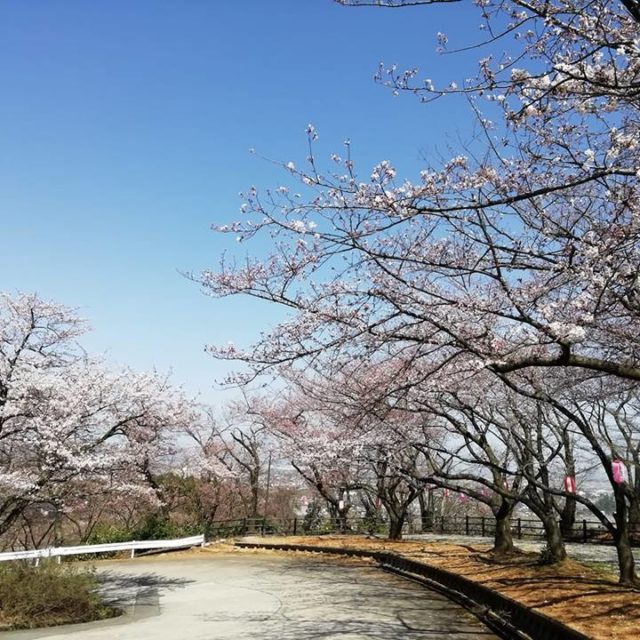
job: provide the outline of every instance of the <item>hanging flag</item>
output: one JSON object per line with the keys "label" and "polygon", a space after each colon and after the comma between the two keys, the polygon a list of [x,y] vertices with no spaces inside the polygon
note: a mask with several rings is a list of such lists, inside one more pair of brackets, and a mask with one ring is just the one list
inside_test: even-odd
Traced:
{"label": "hanging flag", "polygon": [[612,460],[612,473],[614,481],[618,484],[626,483],[626,468],[622,460]]}
{"label": "hanging flag", "polygon": [[563,482],[564,489],[567,493],[576,494],[576,487],[575,478],[569,475],[566,475]]}

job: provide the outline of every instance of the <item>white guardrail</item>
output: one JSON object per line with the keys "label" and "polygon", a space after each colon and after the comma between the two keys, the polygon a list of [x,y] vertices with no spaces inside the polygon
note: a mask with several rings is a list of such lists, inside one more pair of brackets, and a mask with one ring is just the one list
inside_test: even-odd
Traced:
{"label": "white guardrail", "polygon": [[42,549],[7,552],[0,553],[0,562],[12,560],[35,559],[37,564],[41,558],[58,558],[59,562],[62,556],[78,555],[119,551],[131,551],[131,557],[133,558],[137,550],[169,549],[184,548],[205,544],[204,534],[185,538],[169,540],[150,540],[75,546],[76,547],[54,547]]}

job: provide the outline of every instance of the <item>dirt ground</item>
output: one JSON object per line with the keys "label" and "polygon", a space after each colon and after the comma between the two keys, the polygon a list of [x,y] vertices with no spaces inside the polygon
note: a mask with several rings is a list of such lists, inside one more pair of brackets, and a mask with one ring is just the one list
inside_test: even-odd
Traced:
{"label": "dirt ground", "polygon": [[640,591],[619,586],[613,573],[570,560],[555,566],[540,566],[535,555],[523,553],[509,560],[497,560],[489,552],[491,547],[484,545],[467,545],[409,541],[396,542],[352,536],[300,536],[295,537],[259,539],[265,543],[282,543],[393,551],[415,560],[461,574],[559,620],[596,640],[637,640],[640,636]]}

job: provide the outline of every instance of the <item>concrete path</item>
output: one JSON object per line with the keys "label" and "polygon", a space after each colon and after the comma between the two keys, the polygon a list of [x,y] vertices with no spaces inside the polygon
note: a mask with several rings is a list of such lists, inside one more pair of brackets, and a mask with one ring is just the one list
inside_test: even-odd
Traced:
{"label": "concrete path", "polygon": [[112,620],[41,630],[0,634],[1,640],[33,640],[40,637],[55,640],[301,640],[361,639],[394,640],[497,640],[472,614],[437,594],[409,581],[364,564],[338,563],[329,559],[267,553],[210,554],[203,552],[200,556],[151,558],[98,564],[106,596],[128,609],[128,614]]}

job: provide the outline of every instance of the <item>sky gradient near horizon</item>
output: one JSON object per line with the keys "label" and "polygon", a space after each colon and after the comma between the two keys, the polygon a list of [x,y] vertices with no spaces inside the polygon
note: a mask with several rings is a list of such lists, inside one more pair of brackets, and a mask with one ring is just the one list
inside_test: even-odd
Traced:
{"label": "sky gradient near horizon", "polygon": [[470,128],[470,112],[462,100],[423,106],[410,96],[395,97],[371,80],[379,61],[422,69],[421,77],[457,82],[474,73],[477,55],[438,56],[436,32],[452,32],[460,45],[479,38],[476,13],[454,5],[402,10],[346,9],[328,0],[242,0],[235,2],[196,0],[111,0],[107,2],[0,0],[0,290],[33,292],[79,309],[93,329],[83,342],[91,353],[104,352],[110,360],[139,369],[173,369],[173,380],[212,402],[223,397],[212,387],[230,369],[204,353],[204,344],[233,342],[244,346],[279,317],[278,311],[249,300],[212,300],[180,273],[214,267],[232,239],[212,232],[209,226],[234,221],[241,203],[237,193],[250,186],[278,186],[281,174],[275,166],[249,153],[250,147],[273,159],[303,161],[307,151],[304,131],[308,122],[317,126],[327,158],[348,137],[365,174],[380,160],[390,159],[406,177],[415,177],[424,157],[446,148]]}

